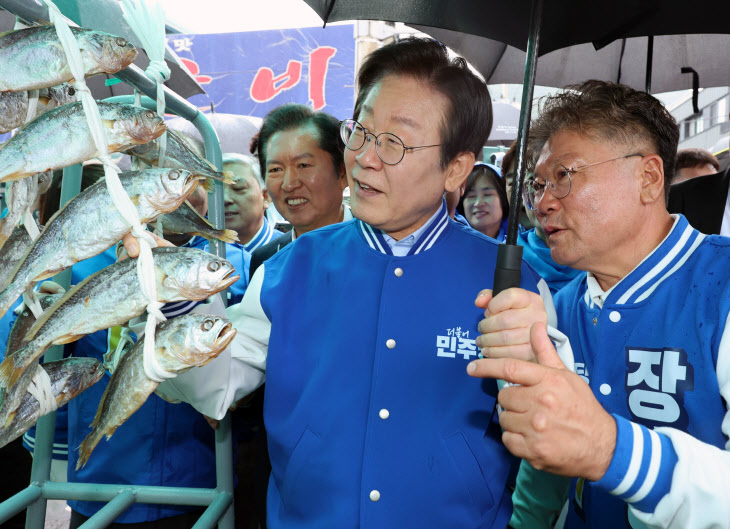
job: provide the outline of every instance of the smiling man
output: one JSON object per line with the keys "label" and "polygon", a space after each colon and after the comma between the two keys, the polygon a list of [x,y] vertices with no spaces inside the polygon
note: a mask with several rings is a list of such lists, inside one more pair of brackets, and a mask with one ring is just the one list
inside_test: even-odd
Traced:
{"label": "smiling man", "polygon": [[351,211],[343,202],[343,191],[347,184],[343,156],[343,147],[339,138],[339,123],[334,117],[322,112],[315,112],[305,105],[285,104],[269,112],[264,120],[256,143],[259,153],[259,162],[276,209],[292,226],[291,230],[259,248],[252,254],[250,272],[251,277],[262,263],[302,234],[332,224],[352,219]]}
{"label": "smiling man", "polygon": [[[532,327],[532,343],[538,364],[509,359],[483,359],[469,365],[471,375],[506,379],[519,384],[500,391],[505,445],[516,455],[551,473],[574,478],[567,496],[569,481],[538,475],[530,465],[522,464],[515,494],[514,527],[552,527],[551,508],[557,515],[566,496],[569,500],[566,528],[729,527],[730,503],[724,500],[730,485],[730,413],[730,334],[727,324],[730,311],[730,238],[703,235],[691,227],[683,216],[668,214],[666,207],[679,133],[675,120],[655,97],[621,85],[590,80],[548,99],[530,130],[530,150],[536,160],[533,179],[526,182],[525,198],[544,228],[554,261],[587,272],[560,290],[555,298],[559,329],[568,336],[576,373],[565,369],[539,322]],[[545,502],[548,498],[558,500],[550,507]]]}
{"label": "smiling man", "polygon": [[[163,384],[163,391],[187,400],[207,415],[222,418],[231,402],[254,390],[266,378],[264,412],[272,470],[268,495],[268,528],[504,528],[512,511],[507,478],[515,461],[504,449],[496,417],[496,384],[467,377],[465,366],[477,356],[476,333],[484,312],[473,303],[480,290],[492,282],[498,243],[449,218],[443,195],[460,187],[473,167],[475,156],[487,139],[492,119],[489,92],[462,59],[449,59],[446,47],[433,40],[408,39],[379,49],[365,60],[358,77],[359,90],[353,119],[343,121],[341,128],[354,220],[306,232],[259,267],[241,304],[227,310],[239,333],[229,351],[207,366]],[[492,318],[488,325],[496,341],[529,347],[529,337],[522,324],[538,315],[530,306],[511,321]],[[537,293],[539,277],[524,265],[522,287]],[[267,151],[267,167],[276,169],[271,160],[286,160]],[[492,315],[499,313],[499,295],[489,304]]]}

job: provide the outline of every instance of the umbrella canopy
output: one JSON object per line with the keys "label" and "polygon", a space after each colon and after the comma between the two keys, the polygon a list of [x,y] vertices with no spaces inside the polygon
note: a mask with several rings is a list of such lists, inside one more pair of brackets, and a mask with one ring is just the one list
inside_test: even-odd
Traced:
{"label": "umbrella canopy", "polygon": [[[543,12],[539,51],[540,55],[575,44],[592,43],[602,47],[617,39],[650,35],[677,35],[693,33],[720,34],[727,32],[726,3],[718,0],[699,0],[689,5],[683,0],[616,0],[609,2],[588,2],[584,0],[563,0],[547,4]],[[508,2],[488,2],[473,0],[371,0],[305,0],[325,22],[359,19],[382,20],[442,28],[490,38],[522,50],[526,49],[532,0],[512,0]]]}
{"label": "umbrella canopy", "polygon": [[[580,44],[554,51],[541,56],[538,62],[535,83],[542,86],[561,87],[591,79],[620,82],[638,90],[645,89],[648,42],[648,37],[636,37],[617,40],[598,50],[591,44]],[[730,55],[726,54],[730,46],[730,35],[711,35],[691,34],[684,35],[658,36],[654,38],[651,79],[652,92],[659,93],[692,88],[692,76],[681,73],[682,67],[691,67],[699,74],[700,87],[730,86]],[[467,59],[481,74],[488,84],[510,83],[521,84],[524,77],[525,51],[494,40],[460,32],[424,26],[414,26],[419,30],[442,42]]]}
{"label": "umbrella canopy", "polygon": [[[149,60],[138,39],[125,20],[118,0],[57,0],[56,3],[63,14],[81,27],[102,31],[115,35],[122,36],[137,47],[139,54],[134,64],[143,70],[148,66]],[[0,0],[0,8],[7,10],[0,12],[0,32],[13,30],[16,15],[30,24],[48,23],[48,9],[44,3],[24,0]],[[181,62],[172,49],[166,47],[165,60],[171,71],[171,78],[164,84],[183,98],[206,93]],[[87,84],[95,98],[99,99],[119,95],[128,95],[133,93],[133,89],[122,83],[108,87],[104,86],[106,79],[112,76],[100,75],[87,79]]]}
{"label": "umbrella canopy", "polygon": [[[251,154],[249,150],[251,139],[259,131],[260,119],[241,115],[222,113],[207,113],[206,116],[218,135],[222,153],[228,153]],[[202,138],[196,127],[188,121],[182,118],[173,118],[166,121],[168,125],[172,129],[186,133],[202,142]]]}
{"label": "umbrella canopy", "polygon": [[518,133],[520,110],[512,105],[504,103],[496,103],[492,102],[493,114],[493,123],[489,138],[487,145],[492,146],[502,145],[503,146],[509,146],[517,139]]}

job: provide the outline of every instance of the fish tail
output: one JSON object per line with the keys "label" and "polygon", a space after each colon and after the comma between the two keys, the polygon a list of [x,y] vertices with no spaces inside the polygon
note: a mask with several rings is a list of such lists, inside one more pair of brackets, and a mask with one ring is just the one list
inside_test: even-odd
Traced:
{"label": "fish tail", "polygon": [[208,194],[209,193],[213,193],[215,184],[214,185],[214,180],[209,178],[206,178],[203,183],[202,186]]}
{"label": "fish tail", "polygon": [[231,243],[235,242],[239,240],[237,232],[227,229],[225,229],[217,233],[217,238],[222,241],[227,243]]}
{"label": "fish tail", "polygon": [[88,460],[92,452],[99,442],[102,436],[96,428],[90,433],[89,433],[78,448],[79,454],[76,466],[77,471],[84,467]]}
{"label": "fish tail", "polygon": [[223,178],[222,181],[225,184],[230,184],[234,183],[235,180],[233,172],[224,170],[222,173]]}
{"label": "fish tail", "polygon": [[0,394],[4,391],[6,395],[8,390],[16,384],[21,376],[32,363],[44,352],[47,347],[39,347],[31,342],[24,347],[18,350],[11,356],[6,358],[0,365]]}

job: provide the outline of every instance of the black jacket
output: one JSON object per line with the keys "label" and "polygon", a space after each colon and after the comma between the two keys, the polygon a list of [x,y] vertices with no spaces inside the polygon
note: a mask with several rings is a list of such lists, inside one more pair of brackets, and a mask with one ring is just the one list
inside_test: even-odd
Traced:
{"label": "black jacket", "polygon": [[721,229],[724,211],[728,195],[728,188],[730,184],[730,167],[723,172],[694,178],[684,182],[671,186],[668,205],[669,213],[682,213],[694,228],[705,234],[719,234]]}

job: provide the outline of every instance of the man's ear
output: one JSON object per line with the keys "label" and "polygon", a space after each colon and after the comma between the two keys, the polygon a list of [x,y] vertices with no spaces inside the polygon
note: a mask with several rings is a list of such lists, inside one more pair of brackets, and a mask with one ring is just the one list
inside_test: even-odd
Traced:
{"label": "man's ear", "polygon": [[452,192],[461,187],[465,182],[468,176],[474,168],[475,160],[475,155],[471,152],[461,152],[448,164],[446,171],[445,190],[448,192]]}
{"label": "man's ear", "polygon": [[348,181],[346,175],[346,169],[344,164],[343,164],[340,169],[338,173],[338,179],[342,192],[348,185]]}
{"label": "man's ear", "polygon": [[267,189],[262,189],[263,201],[263,206],[264,210],[268,209],[272,202],[272,199]]}
{"label": "man's ear", "polygon": [[639,169],[641,172],[640,177],[641,193],[640,197],[643,204],[650,204],[659,201],[663,203],[665,191],[664,189],[665,177],[662,157],[657,154],[645,156],[641,161]]}

